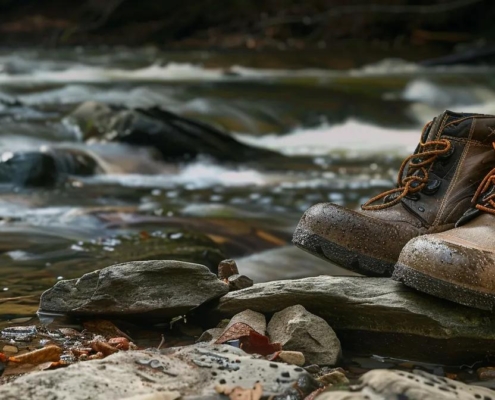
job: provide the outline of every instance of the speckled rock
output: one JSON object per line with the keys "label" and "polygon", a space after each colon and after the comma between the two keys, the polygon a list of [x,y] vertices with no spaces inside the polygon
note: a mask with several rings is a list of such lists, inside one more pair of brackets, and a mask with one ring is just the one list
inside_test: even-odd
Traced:
{"label": "speckled rock", "polygon": [[330,391],[324,392],[316,397],[316,400],[354,400],[387,399],[430,400],[455,400],[459,399],[474,400],[481,399],[490,400],[495,398],[494,392],[490,389],[466,384],[446,378],[440,377],[421,371],[416,371],[413,373],[395,370],[372,370],[363,375],[360,380],[360,384],[349,391]]}
{"label": "speckled rock", "polygon": [[295,385],[301,394],[293,399],[303,398],[321,385],[301,368],[254,358],[241,350],[228,345],[217,345],[197,344],[197,345],[168,349],[161,351],[137,351],[119,352],[104,359],[77,363],[64,369],[28,374],[0,387],[0,399],[5,400],[24,400],[39,399],[62,400],[114,400],[137,396],[150,396],[158,392],[179,392],[183,397],[192,396],[205,396],[217,399],[221,398],[216,391],[217,386],[253,388],[256,382],[260,382],[265,396],[280,394],[294,390]]}
{"label": "speckled rock", "polygon": [[135,316],[142,318],[162,318],[178,316],[212,299],[219,297],[228,292],[228,285],[221,281],[203,265],[177,261],[161,260],[159,261],[137,261],[115,265],[86,274],[78,279],[58,281],[56,285],[42,294],[40,302],[40,312],[50,312],[65,313],[75,315],[98,315]]}
{"label": "speckled rock", "polygon": [[247,308],[267,314],[280,311],[287,307],[299,304],[305,307],[308,311],[325,319],[336,332],[344,348],[364,354],[377,354],[408,359],[448,363],[470,363],[495,354],[495,314],[462,306],[417,292],[387,278],[339,277],[321,276],[296,280],[278,281],[256,284],[253,287],[229,293],[220,299],[218,306],[211,313],[219,318],[231,316]]}
{"label": "speckled rock", "polygon": [[294,305],[274,314],[269,323],[267,328],[268,334],[272,342],[278,342],[282,344],[283,349],[288,350],[299,351],[303,353],[307,363],[311,364],[326,365],[335,365],[341,353],[340,343],[335,333],[325,320],[308,312],[302,305]]}

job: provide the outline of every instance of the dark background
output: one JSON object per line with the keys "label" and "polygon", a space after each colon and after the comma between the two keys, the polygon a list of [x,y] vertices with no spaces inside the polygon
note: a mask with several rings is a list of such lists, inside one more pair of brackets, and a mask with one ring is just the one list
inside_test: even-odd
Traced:
{"label": "dark background", "polygon": [[471,49],[489,45],[495,41],[495,1],[489,0],[307,0],[303,1],[287,0],[87,0],[76,2],[57,0],[0,0],[0,46],[19,46],[122,45],[132,46],[153,45],[167,49],[235,49],[272,50],[337,49],[362,43],[386,49],[414,49],[427,46],[440,54],[462,51],[463,43]]}

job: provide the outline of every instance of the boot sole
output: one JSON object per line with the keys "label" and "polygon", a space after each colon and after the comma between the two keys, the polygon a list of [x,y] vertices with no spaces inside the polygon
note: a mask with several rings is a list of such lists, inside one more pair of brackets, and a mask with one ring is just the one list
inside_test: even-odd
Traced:
{"label": "boot sole", "polygon": [[495,310],[495,295],[480,292],[452,283],[435,278],[427,275],[403,264],[397,262],[392,278],[393,279],[400,282],[419,291],[460,304],[479,309],[491,311]]}
{"label": "boot sole", "polygon": [[331,242],[312,232],[301,227],[297,227],[294,233],[292,241],[294,245],[303,250],[326,261],[334,263],[344,268],[364,275],[378,277],[391,277],[394,268],[394,264],[370,257],[347,249],[335,243]]}

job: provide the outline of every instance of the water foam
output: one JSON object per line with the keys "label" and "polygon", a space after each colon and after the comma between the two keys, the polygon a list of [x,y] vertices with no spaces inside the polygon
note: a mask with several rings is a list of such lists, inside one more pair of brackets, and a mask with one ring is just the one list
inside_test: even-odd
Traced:
{"label": "water foam", "polygon": [[419,129],[412,130],[390,129],[368,124],[351,119],[344,123],[336,125],[330,125],[326,123],[316,128],[301,128],[285,135],[267,135],[258,137],[242,134],[235,135],[238,140],[251,145],[278,151],[288,155],[326,155],[335,152],[342,152],[349,156],[378,153],[390,151],[400,154],[406,154],[411,152],[417,145]]}

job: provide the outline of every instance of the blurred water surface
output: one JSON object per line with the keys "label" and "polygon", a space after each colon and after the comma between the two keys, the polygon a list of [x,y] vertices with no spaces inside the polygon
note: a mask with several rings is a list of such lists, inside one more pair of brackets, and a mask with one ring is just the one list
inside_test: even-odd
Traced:
{"label": "blurred water surface", "polygon": [[[266,66],[258,60],[254,63],[235,54],[199,52],[193,53],[163,53],[152,49],[130,50],[122,48],[98,50],[73,49],[38,52],[32,50],[0,51],[0,157],[7,157],[17,150],[38,150],[44,146],[85,148],[109,165],[111,173],[85,178],[75,178],[63,185],[49,189],[0,186],[0,319],[31,315],[36,309],[39,293],[59,279],[74,277],[123,259],[160,257],[159,247],[180,242],[184,231],[205,234],[221,246],[226,256],[239,258],[257,281],[280,278],[342,272],[309,256],[296,257],[288,246],[292,231],[302,213],[312,204],[329,201],[356,209],[367,198],[393,185],[401,159],[415,148],[423,124],[445,109],[495,114],[495,70],[491,67],[454,66],[426,68],[400,60],[387,60],[355,70],[335,71],[315,67],[301,68],[305,61],[285,55],[272,56]],[[82,143],[80,131],[66,116],[78,105],[88,100],[126,107],[147,107],[156,106],[221,127],[242,142],[288,155],[286,165],[232,165],[201,157],[193,162],[161,165],[160,174],[151,174],[142,168],[149,160],[149,152],[115,144]],[[165,244],[149,237],[165,239]]]}

